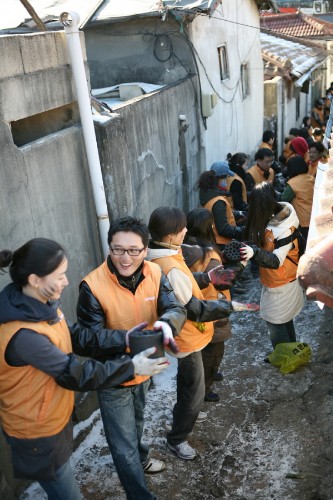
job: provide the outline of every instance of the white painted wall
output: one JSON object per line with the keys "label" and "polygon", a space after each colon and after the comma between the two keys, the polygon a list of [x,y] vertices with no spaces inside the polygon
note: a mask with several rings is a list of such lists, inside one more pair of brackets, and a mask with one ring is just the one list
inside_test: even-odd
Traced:
{"label": "white painted wall", "polygon": [[[211,18],[199,15],[189,26],[189,36],[200,59],[199,70],[202,93],[216,93],[218,97],[218,103],[214,109],[211,117],[207,118],[207,129],[204,133],[204,137],[206,149],[206,165],[207,169],[214,161],[224,159],[229,152],[233,153],[241,151],[249,154],[253,154],[262,137],[263,127],[263,66],[261,54],[258,8],[252,0],[223,0]],[[217,47],[225,43],[227,48],[230,75],[229,79],[221,81]],[[248,97],[243,100],[241,87],[240,74],[242,63],[247,63],[249,68],[250,93]]]}

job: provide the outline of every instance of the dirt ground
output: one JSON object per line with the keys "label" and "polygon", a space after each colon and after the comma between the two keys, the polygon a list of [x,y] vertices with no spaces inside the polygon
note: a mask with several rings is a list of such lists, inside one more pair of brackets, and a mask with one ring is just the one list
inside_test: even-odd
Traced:
{"label": "dirt ground", "polygon": [[[150,444],[153,456],[166,462],[166,472],[146,478],[150,487],[160,500],[183,499],[210,499],[227,498],[235,500],[333,500],[333,310],[325,308],[322,312],[315,303],[308,303],[295,321],[298,339],[311,345],[313,356],[309,364],[288,375],[281,374],[278,368],[264,362],[264,358],[272,351],[265,325],[258,313],[232,313],[233,336],[226,344],[226,353],[222,364],[224,381],[216,383],[213,388],[222,396],[219,403],[204,403],[203,410],[209,413],[207,422],[196,425],[189,439],[190,444],[198,451],[198,457],[192,461],[182,461],[166,449],[165,434],[171,419],[171,412],[175,395],[175,380],[176,366],[174,362],[166,375],[154,377],[155,387],[149,393],[146,415],[145,439]],[[76,434],[85,437],[74,453],[72,462],[84,496],[87,500],[125,499],[107,447],[98,410],[89,420],[76,426]],[[237,300],[260,301],[260,284],[252,277],[246,294],[237,296]],[[24,500],[35,500],[44,498],[38,487],[33,484],[20,498]]]}

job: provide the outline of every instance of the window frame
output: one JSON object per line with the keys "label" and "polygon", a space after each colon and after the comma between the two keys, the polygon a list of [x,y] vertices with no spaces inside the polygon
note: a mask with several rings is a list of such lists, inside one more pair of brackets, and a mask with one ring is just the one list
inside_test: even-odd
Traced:
{"label": "window frame", "polygon": [[222,44],[217,47],[219,63],[220,77],[221,82],[230,78],[229,61],[228,62],[227,44],[225,43],[223,44]]}

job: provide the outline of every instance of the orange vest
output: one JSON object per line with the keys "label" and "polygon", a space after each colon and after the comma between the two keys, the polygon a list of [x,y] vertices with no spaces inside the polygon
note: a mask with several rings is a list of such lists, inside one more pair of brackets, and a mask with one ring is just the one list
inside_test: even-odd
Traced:
{"label": "orange vest", "polygon": [[[227,187],[228,191],[230,191],[231,183],[232,185],[233,181],[237,179],[241,184],[242,186],[242,198],[243,202],[247,203],[247,192],[245,184],[242,178],[236,174],[233,176],[228,176],[227,179]],[[230,198],[228,200],[230,205],[232,209],[234,209],[234,205],[233,200],[231,195]]]}
{"label": "orange vest", "polygon": [[264,142],[262,142],[259,147],[258,150],[261,149],[268,149],[273,150],[272,146],[268,143]]}
{"label": "orange vest", "polygon": [[66,354],[72,352],[71,338],[67,325],[59,309],[57,314],[62,317],[61,321],[52,325],[45,321],[36,323],[16,321],[0,324],[0,419],[2,427],[8,435],[22,439],[29,439],[52,436],[60,432],[67,424],[71,416],[74,405],[74,392],[65,389],[58,385],[53,377],[31,366],[13,367],[7,364],[5,358],[5,352],[11,338],[21,329],[29,329],[47,337],[59,349]]}
{"label": "orange vest", "polygon": [[265,179],[264,174],[264,173],[259,167],[256,163],[247,171],[252,177],[253,178],[256,185],[266,181],[267,182],[273,183],[274,179],[274,170],[271,168],[269,168],[269,175],[267,179]]}
{"label": "orange vest", "polygon": [[314,111],[318,116],[321,122],[324,122],[324,110],[323,108],[321,109],[316,107],[316,105],[313,109],[313,113],[311,113],[311,126],[314,128],[321,128],[321,126],[317,121],[313,115]]}
{"label": "orange vest", "polygon": [[306,173],[295,176],[287,181],[295,194],[295,196],[291,202],[291,203],[295,209],[301,227],[309,227],[310,222],[313,199],[314,188],[315,178]]}
{"label": "orange vest", "polygon": [[[116,277],[109,269],[106,261],[84,278],[94,296],[98,301],[102,308],[105,315],[106,321],[105,327],[110,329],[123,330],[125,335],[126,331],[139,324],[146,321],[148,322],[147,329],[152,329],[154,322],[158,319],[157,308],[157,303],[160,287],[161,271],[157,265],[144,260],[143,271],[145,278],[139,285],[134,294],[129,290],[121,286]],[[148,376],[136,376],[135,378],[122,384],[123,386],[136,385],[148,379]]]}
{"label": "orange vest", "polygon": [[[212,250],[207,253],[203,262],[200,260],[196,261],[190,268],[192,273],[197,272],[205,272],[210,261],[211,260],[218,260],[221,264],[221,259],[217,252]],[[211,282],[206,289],[201,290],[205,300],[217,300],[222,292],[224,294],[227,300],[231,301],[231,295],[229,290],[223,290],[223,292],[218,291]]]}
{"label": "orange vest", "polygon": [[[180,352],[194,352],[202,349],[211,341],[214,331],[213,326],[213,322],[207,322],[199,324],[201,328],[200,330],[194,321],[187,320],[183,328],[179,334],[175,339]],[[187,266],[182,255],[180,254],[154,259],[154,262],[158,264],[166,275],[174,268],[178,269],[188,276],[190,278],[192,285],[192,295],[200,300],[204,300],[204,297],[200,289],[191,272]]]}
{"label": "orange vest", "polygon": [[[264,268],[260,266],[259,268],[261,283],[268,288],[274,288],[279,287],[295,280],[296,278],[298,259],[298,244],[297,239],[293,240],[294,247],[289,251],[288,256],[292,261],[287,258],[285,259],[283,264],[277,269]],[[274,244],[274,237],[271,230],[266,230],[264,250],[271,252],[275,249]],[[292,231],[296,228],[292,227]]]}
{"label": "orange vest", "polygon": [[[230,204],[229,200],[227,197],[220,195],[222,196],[217,196],[208,201],[204,206],[204,207],[212,212],[212,209],[215,203],[219,200],[221,200],[225,202],[226,206],[226,212],[227,220],[228,224],[232,226],[236,226],[235,218],[234,217]],[[218,244],[225,244],[229,243],[232,239],[233,238],[228,238],[218,234],[216,227],[214,222],[213,226],[213,229],[217,245]]]}

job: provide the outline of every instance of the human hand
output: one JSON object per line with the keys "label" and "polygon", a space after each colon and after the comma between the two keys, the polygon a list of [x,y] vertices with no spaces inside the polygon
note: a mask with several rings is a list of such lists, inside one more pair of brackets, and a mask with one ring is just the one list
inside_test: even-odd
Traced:
{"label": "human hand", "polygon": [[213,285],[224,285],[231,286],[232,282],[235,278],[235,272],[230,269],[226,269],[222,266],[224,265],[219,265],[208,272],[208,275],[210,280]]}
{"label": "human hand", "polygon": [[153,326],[154,331],[155,330],[162,330],[163,336],[163,341],[164,345],[168,347],[174,354],[178,354],[179,350],[175,341],[173,335],[171,328],[166,322],[162,321],[156,321]]}
{"label": "human hand", "polygon": [[259,304],[253,303],[242,303],[234,301],[231,301],[231,306],[232,304],[233,311],[237,312],[246,311],[258,311],[260,308]]}
{"label": "human hand", "polygon": [[252,247],[249,246],[244,244],[245,245],[241,247],[239,251],[240,251],[241,256],[242,260],[246,260],[246,261],[250,260],[253,256],[254,255],[254,251]]}
{"label": "human hand", "polygon": [[126,332],[126,346],[129,347],[129,338],[132,333],[136,333],[142,331],[147,327],[148,323],[149,322],[144,322],[140,324],[135,326]]}
{"label": "human hand", "polygon": [[170,364],[166,357],[162,357],[155,359],[151,359],[148,357],[156,352],[156,347],[152,347],[145,350],[138,354],[133,357],[132,361],[134,365],[135,375],[143,375],[150,376],[155,375],[159,373],[163,370],[167,368]]}

